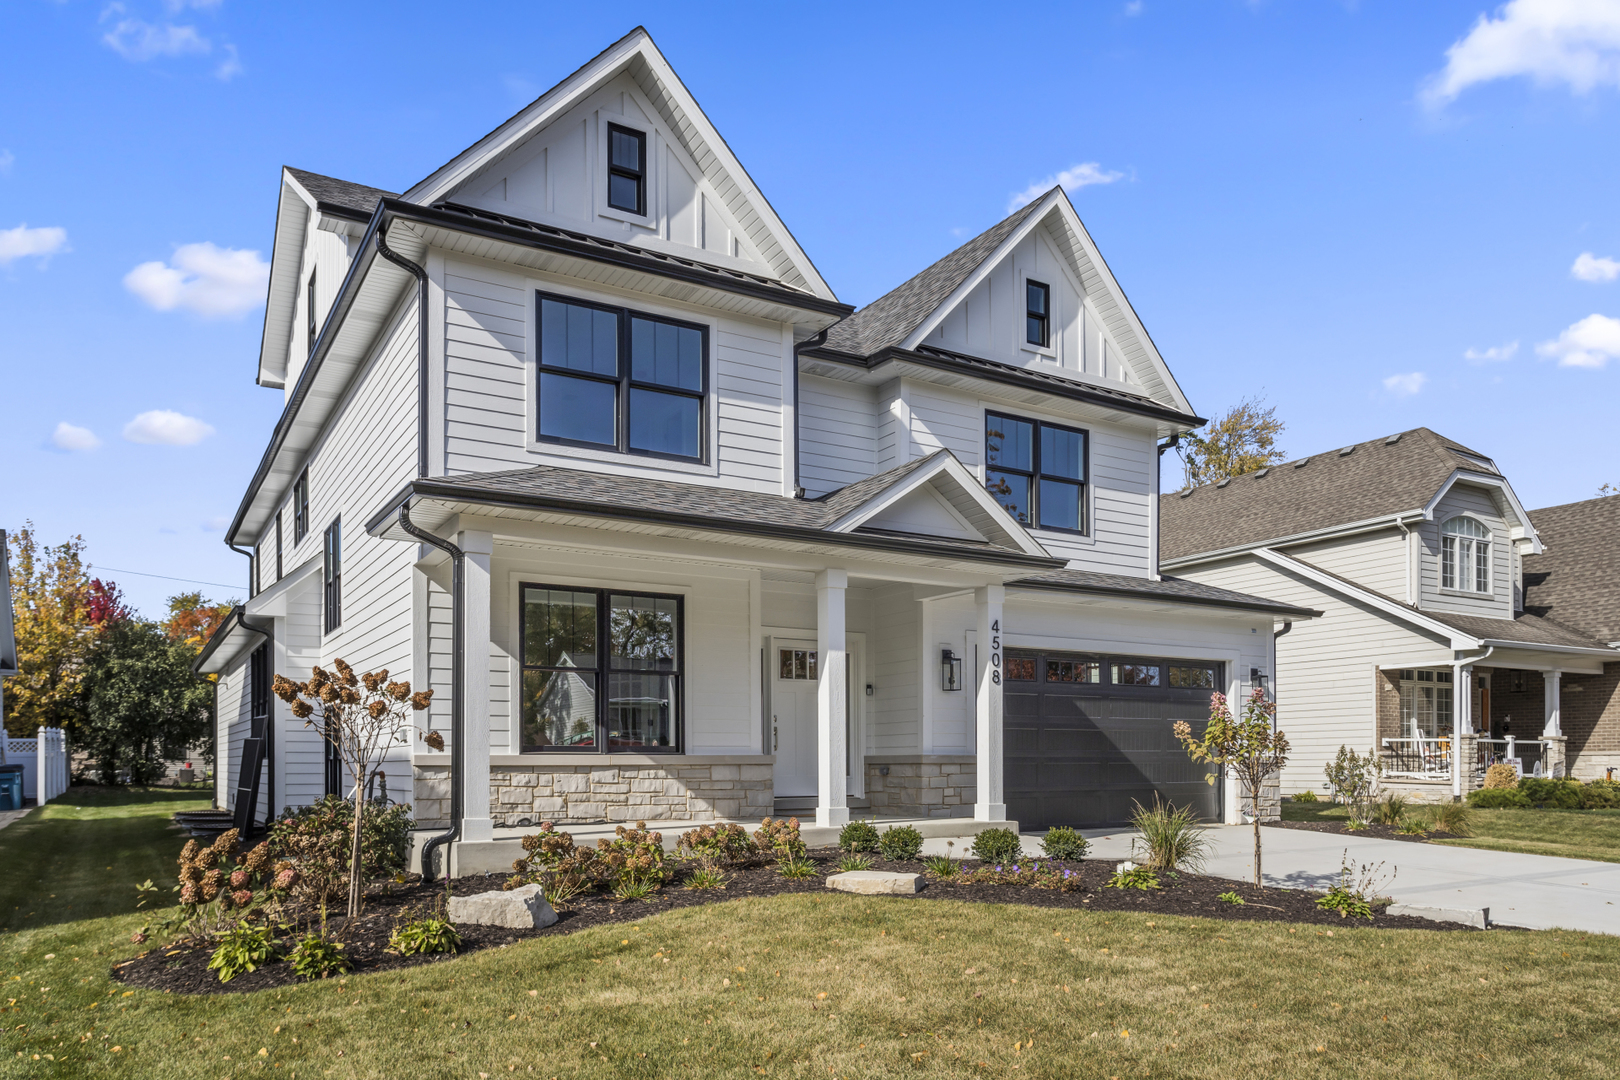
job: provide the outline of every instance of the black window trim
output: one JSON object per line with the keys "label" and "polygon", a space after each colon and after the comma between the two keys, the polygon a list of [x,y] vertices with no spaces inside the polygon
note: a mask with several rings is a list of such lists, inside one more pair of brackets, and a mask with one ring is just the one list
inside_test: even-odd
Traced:
{"label": "black window trim", "polygon": [[312,267],[306,284],[306,316],[307,348],[312,351],[316,340],[318,328],[316,310],[317,267]]}
{"label": "black window trim", "polygon": [[[615,205],[612,201],[612,188],[610,179],[605,196],[609,209],[639,217],[647,217],[647,182],[648,178],[647,133],[616,123],[609,122],[606,149],[606,176],[610,178],[616,175],[630,178],[635,180],[638,206],[634,209]],[[613,163],[612,152],[612,137],[616,132],[635,138],[639,146],[640,170],[631,170]]]}
{"label": "black window trim", "polygon": [[[609,587],[601,588],[520,580],[517,587],[518,644],[518,709],[515,718],[520,754],[685,754],[686,690],[685,667],[685,595],[680,593],[657,593],[635,587]],[[554,671],[570,669],[527,663],[527,629],[525,591],[530,588],[552,591],[595,594],[596,599],[598,664],[592,671],[599,679],[596,704],[595,743],[588,747],[526,746],[523,742],[523,676],[528,671]],[[609,640],[611,596],[615,594],[676,601],[676,641],[675,670],[661,673],[674,676],[676,713],[672,743],[669,747],[649,746],[611,748],[607,736],[608,678],[613,672]]]}
{"label": "black window trim", "polygon": [[325,634],[331,634],[342,627],[342,599],[341,595],[342,553],[341,514],[332,521],[323,534],[323,625]]}
{"label": "black window trim", "polygon": [[[1030,522],[1026,527],[1032,531],[1062,533],[1070,535],[1089,536],[1091,520],[1089,501],[1090,486],[1089,471],[1091,460],[1089,430],[1052,422],[986,409],[984,415],[985,469],[987,485],[989,471],[1005,472],[1028,477],[1030,481]],[[1054,474],[1049,479],[1080,486],[1081,528],[1075,529],[1040,524],[1039,510],[1039,481],[1042,476],[1040,455],[1041,451],[1040,431],[1044,426],[1079,435],[1082,440],[1082,475],[1079,480]],[[1032,425],[1031,454],[1031,471],[990,464],[988,450],[990,420],[992,416]]]}
{"label": "black window trim", "polygon": [[309,471],[307,465],[301,471],[294,484],[293,491],[294,547],[300,544],[308,532],[308,505]]}
{"label": "black window trim", "polygon": [[[705,465],[710,464],[710,403],[711,337],[709,325],[571,296],[537,290],[535,301],[535,352],[536,358],[534,438],[536,442],[598,450],[608,450],[620,454]],[[593,309],[615,315],[618,321],[617,375],[612,377],[544,363],[542,304],[545,300]],[[540,429],[540,374],[548,373],[615,385],[615,444],[611,445],[545,435]],[[699,391],[633,380],[630,354],[632,322],[635,318],[699,331],[702,335],[701,386]],[[698,455],[691,456],[630,448],[630,392],[633,388],[695,399],[699,402]]]}
{"label": "black window trim", "polygon": [[[1036,346],[1042,349],[1051,349],[1051,286],[1045,283],[1026,278],[1026,344]],[[1037,315],[1029,306],[1028,293],[1031,288],[1041,289],[1044,299],[1044,312]],[[1038,319],[1041,327],[1041,341],[1029,340],[1028,327],[1031,319]]]}
{"label": "black window trim", "polygon": [[283,513],[278,509],[275,516],[275,537],[276,581],[280,581],[284,575],[283,544]]}

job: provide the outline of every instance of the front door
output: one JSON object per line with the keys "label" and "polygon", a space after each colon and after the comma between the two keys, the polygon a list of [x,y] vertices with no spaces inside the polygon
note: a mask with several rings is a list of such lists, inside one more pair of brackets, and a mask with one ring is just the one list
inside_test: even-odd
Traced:
{"label": "front door", "polygon": [[773,678],[771,701],[771,727],[772,749],[775,756],[774,786],[777,797],[813,797],[817,795],[818,737],[817,712],[818,661],[815,642],[773,638],[771,664]]}

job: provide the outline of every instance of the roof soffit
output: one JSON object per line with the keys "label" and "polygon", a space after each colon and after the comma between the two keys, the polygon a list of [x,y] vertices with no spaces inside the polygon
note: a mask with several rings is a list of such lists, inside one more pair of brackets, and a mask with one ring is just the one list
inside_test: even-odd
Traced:
{"label": "roof soffit", "polygon": [[283,168],[272,246],[271,266],[256,382],[262,386],[279,389],[284,387],[289,365],[289,353],[309,220],[316,209],[316,199],[297,182],[287,169]]}
{"label": "roof soffit", "polygon": [[789,285],[805,289],[828,300],[836,296],[644,29],[638,27],[445,165],[403,194],[406,200],[429,206],[444,201],[498,160],[515,151],[619,75],[627,73],[663,123],[712,188],[771,271]]}

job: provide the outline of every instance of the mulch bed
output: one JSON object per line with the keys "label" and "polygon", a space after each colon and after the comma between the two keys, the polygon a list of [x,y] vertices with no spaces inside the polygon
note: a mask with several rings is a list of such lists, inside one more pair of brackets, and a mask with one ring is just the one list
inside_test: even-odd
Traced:
{"label": "mulch bed", "polygon": [[[1436,836],[1424,836],[1398,833],[1396,826],[1369,823],[1363,829],[1353,830],[1347,829],[1347,821],[1291,821],[1279,820],[1262,823],[1264,827],[1290,829],[1420,843],[1427,843]],[[1450,834],[1440,834],[1442,838]]]}
{"label": "mulch bed", "polygon": [[[1345,919],[1314,904],[1317,893],[1277,888],[1262,889],[1232,880],[1184,873],[1166,878],[1161,891],[1106,889],[1116,863],[1113,859],[1051,864],[1079,871],[1082,889],[1070,892],[1001,884],[973,884],[930,878],[916,900],[952,900],[1100,911],[1124,911],[1248,922],[1281,921],[1322,925],[1453,931],[1468,927],[1388,914],[1377,908],[1373,921]],[[639,921],[665,911],[744,898],[799,893],[826,893],[824,877],[835,872],[841,853],[829,847],[809,853],[818,866],[818,876],[796,880],[783,877],[767,865],[729,871],[725,889],[684,889],[685,867],[676,882],[648,901],[624,902],[604,894],[583,899],[545,930],[518,930],[476,925],[458,925],[463,941],[462,954],[614,923]],[[355,975],[453,961],[454,954],[402,957],[385,951],[396,924],[436,908],[446,893],[443,884],[423,884],[413,876],[407,884],[374,884],[368,892],[364,913],[355,927],[344,927],[341,917],[329,917],[329,930],[343,942]],[[208,967],[213,945],[193,938],[148,951],[113,968],[113,978],[125,984],[169,992],[198,994],[251,992],[300,982],[286,962],[275,962],[222,984]],[[468,895],[500,889],[506,874],[459,878],[450,885],[453,895]],[[876,861],[871,869],[923,873],[923,863]],[[1245,905],[1235,905],[1216,899],[1229,891],[1244,897]],[[971,870],[980,864],[969,860],[961,865]]]}

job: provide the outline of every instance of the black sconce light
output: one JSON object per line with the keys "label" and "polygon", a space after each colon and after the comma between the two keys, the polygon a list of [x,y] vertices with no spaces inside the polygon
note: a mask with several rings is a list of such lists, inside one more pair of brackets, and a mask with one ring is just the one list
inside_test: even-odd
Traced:
{"label": "black sconce light", "polygon": [[1251,685],[1264,689],[1267,687],[1268,677],[1266,673],[1257,667],[1251,667],[1250,678]]}
{"label": "black sconce light", "polygon": [[960,691],[962,687],[962,659],[948,648],[941,650],[941,690],[946,691]]}

